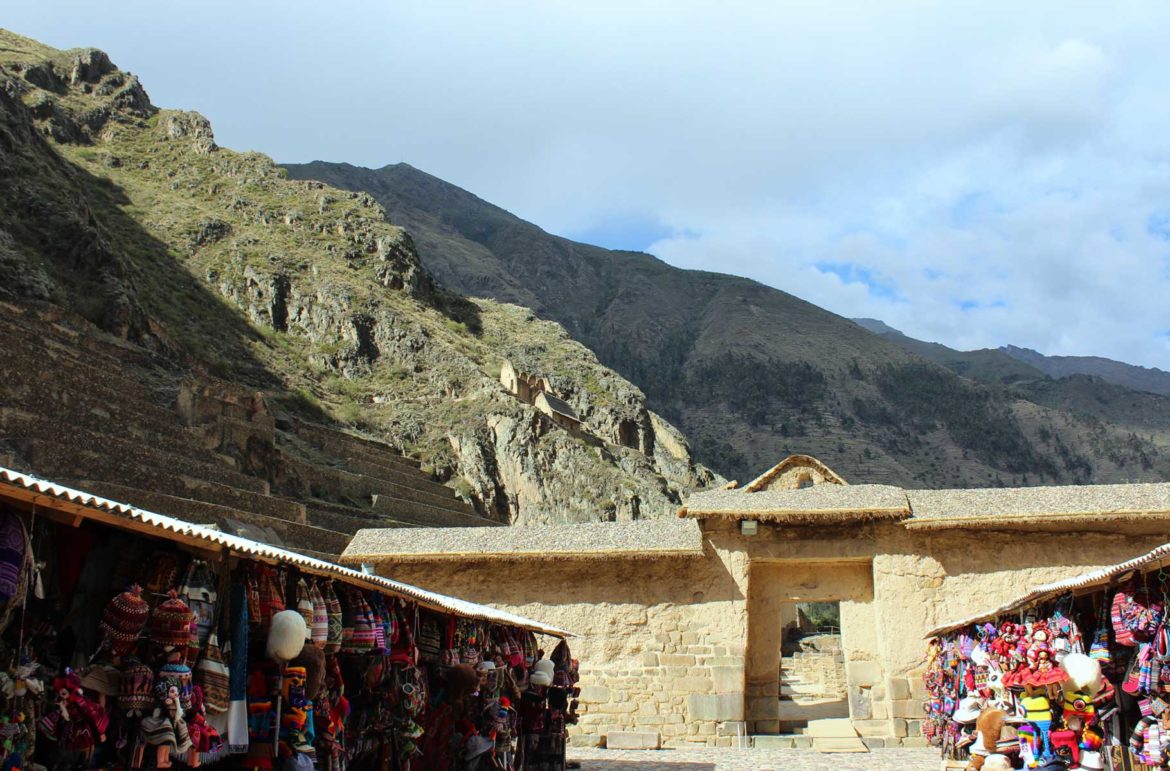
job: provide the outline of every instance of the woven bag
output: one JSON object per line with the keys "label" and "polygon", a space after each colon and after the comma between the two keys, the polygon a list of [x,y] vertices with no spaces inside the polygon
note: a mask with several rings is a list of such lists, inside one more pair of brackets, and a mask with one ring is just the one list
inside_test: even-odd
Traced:
{"label": "woven bag", "polygon": [[218,643],[218,636],[213,632],[209,637],[205,652],[196,669],[195,680],[202,690],[205,709],[211,713],[222,713],[227,711],[230,705],[230,672]]}

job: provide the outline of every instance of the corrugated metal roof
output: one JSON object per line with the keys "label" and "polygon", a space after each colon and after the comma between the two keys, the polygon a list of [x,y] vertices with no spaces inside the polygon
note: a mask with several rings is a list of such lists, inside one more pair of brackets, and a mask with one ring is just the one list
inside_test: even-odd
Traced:
{"label": "corrugated metal roof", "polygon": [[84,507],[117,514],[159,530],[160,538],[172,533],[218,546],[240,555],[266,561],[290,563],[312,572],[333,576],[343,581],[415,601],[425,605],[461,616],[515,626],[558,637],[573,636],[572,633],[514,614],[423,589],[387,578],[364,573],[329,562],[290,551],[107,499],[0,466],[0,489],[6,483],[53,499],[67,501]]}
{"label": "corrugated metal roof", "polygon": [[943,634],[1024,609],[1036,603],[1076,591],[1109,585],[1113,579],[1142,568],[1151,569],[1156,566],[1170,564],[1170,543],[1160,546],[1143,555],[1121,563],[1087,572],[1067,579],[1040,585],[1024,595],[1004,605],[937,628],[928,633],[927,638]]}

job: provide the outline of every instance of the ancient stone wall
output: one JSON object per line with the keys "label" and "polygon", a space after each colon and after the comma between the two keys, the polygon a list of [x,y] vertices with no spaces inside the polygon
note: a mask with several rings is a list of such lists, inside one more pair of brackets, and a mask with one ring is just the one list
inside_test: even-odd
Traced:
{"label": "ancient stone wall", "polygon": [[697,743],[730,746],[737,731],[768,731],[779,718],[768,705],[778,697],[782,605],[787,601],[839,600],[850,714],[861,735],[917,744],[923,694],[919,674],[925,650],[924,633],[943,623],[1002,603],[1042,583],[1130,558],[1149,549],[1159,538],[1121,534],[1069,535],[974,532],[932,535],[908,532],[898,523],[842,528],[798,528],[761,524],[758,535],[745,538],[732,523],[705,522],[706,556],[657,560],[598,559],[379,565],[380,574],[536,618],[583,635],[571,642],[582,668],[581,721],[573,730],[575,742],[599,743],[608,732],[636,730],[659,734],[665,746]]}

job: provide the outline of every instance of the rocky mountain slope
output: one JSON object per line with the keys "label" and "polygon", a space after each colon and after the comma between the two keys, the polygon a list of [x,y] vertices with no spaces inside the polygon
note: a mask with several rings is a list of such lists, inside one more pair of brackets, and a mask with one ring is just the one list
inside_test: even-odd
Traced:
{"label": "rocky mountain slope", "polygon": [[[294,178],[320,180],[341,188],[368,193],[384,205],[392,221],[411,230],[425,265],[447,285],[472,295],[523,304],[557,322],[645,392],[650,405],[686,431],[700,460],[727,476],[745,480],[793,450],[817,455],[850,480],[932,487],[1170,478],[1170,437],[1151,426],[1120,424],[1030,399],[1020,392],[959,376],[955,370],[786,293],[743,278],[676,269],[647,254],[607,250],[554,236],[461,189],[402,163],[374,170],[344,164],[316,163],[286,166]],[[1008,377],[1029,367],[1002,354],[996,357]]]}
{"label": "rocky mountain slope", "polygon": [[1006,355],[1031,366],[1052,377],[1057,378],[1075,375],[1098,377],[1107,382],[1137,391],[1144,391],[1170,397],[1170,373],[1160,369],[1129,364],[1102,357],[1086,356],[1049,356],[1030,349],[1007,345],[998,349]]}
{"label": "rocky mountain slope", "polygon": [[[553,322],[535,320],[527,309],[486,300],[469,300],[438,285],[421,264],[409,231],[387,224],[384,210],[368,195],[337,190],[318,182],[292,181],[265,156],[219,148],[208,121],[198,114],[157,109],[135,76],[120,71],[97,49],[58,51],[0,30],[0,298],[20,305],[61,308],[150,353],[154,363],[134,375],[168,382],[200,374],[262,391],[277,410],[351,425],[402,448],[489,518],[519,523],[660,515],[673,509],[685,492],[716,479],[692,460],[683,435],[648,410],[642,392],[606,368]],[[570,433],[504,391],[495,378],[505,357],[547,377],[583,418],[583,431]],[[622,421],[641,427],[638,447],[616,446],[611,439]]]}

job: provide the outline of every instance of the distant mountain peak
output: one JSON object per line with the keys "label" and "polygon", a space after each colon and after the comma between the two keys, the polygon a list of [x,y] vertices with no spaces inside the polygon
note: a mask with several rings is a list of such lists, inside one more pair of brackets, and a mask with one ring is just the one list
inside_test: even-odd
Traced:
{"label": "distant mountain peak", "polygon": [[902,335],[903,333],[882,321],[878,319],[868,318],[853,318],[852,321],[858,325],[875,334],[891,334]]}

